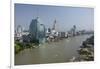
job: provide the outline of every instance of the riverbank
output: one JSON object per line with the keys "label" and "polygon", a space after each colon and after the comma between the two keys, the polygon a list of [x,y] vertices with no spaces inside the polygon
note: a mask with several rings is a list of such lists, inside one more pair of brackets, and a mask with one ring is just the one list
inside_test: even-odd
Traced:
{"label": "riverbank", "polygon": [[[40,46],[41,44],[40,45],[37,41],[36,43],[30,42],[25,42],[15,41],[14,47],[15,51],[15,54],[17,54],[21,51],[25,49],[32,48],[36,48]],[[85,36],[83,35],[76,36],[65,38],[61,38],[58,40],[55,39],[52,41],[47,42],[49,41],[45,42],[51,44],[51,43],[60,42],[66,39],[69,40],[70,39],[79,37],[79,36]],[[87,35],[89,35],[88,33]],[[42,43],[42,45],[43,45],[43,44]]]}
{"label": "riverbank", "polygon": [[19,52],[24,50],[25,49],[29,49],[38,47],[38,44],[34,43],[24,43],[16,41],[15,42],[14,48],[15,50],[15,54],[18,54]]}
{"label": "riverbank", "polygon": [[74,57],[71,59],[69,60],[73,62],[80,61],[94,61],[94,35],[92,35],[92,36],[88,38],[84,41],[83,42],[82,44],[77,51],[79,55],[78,57]]}
{"label": "riverbank", "polygon": [[34,46],[38,48],[33,48],[25,49],[21,51],[17,54],[15,54],[15,65],[21,65],[34,64],[38,64],[53,63],[58,63],[69,62],[69,58],[70,60],[73,56],[78,57],[79,55],[76,50],[80,47],[81,43],[91,36],[92,35],[81,35],[83,36],[78,36],[65,39],[61,40],[57,42],[52,42],[43,44],[39,46]]}
{"label": "riverbank", "polygon": [[86,41],[83,41],[82,46],[80,46],[80,50],[79,48],[78,52],[80,56],[79,55],[80,61],[93,61],[94,59],[94,36],[90,36],[92,37],[86,39]]}

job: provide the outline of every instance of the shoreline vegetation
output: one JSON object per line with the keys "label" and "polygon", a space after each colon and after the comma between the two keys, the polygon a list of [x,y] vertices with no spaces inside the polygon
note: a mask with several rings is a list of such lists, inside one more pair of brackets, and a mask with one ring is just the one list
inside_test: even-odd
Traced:
{"label": "shoreline vegetation", "polygon": [[17,54],[21,51],[25,49],[32,48],[36,48],[34,47],[38,46],[38,43],[24,43],[17,41],[15,41],[15,54]]}
{"label": "shoreline vegetation", "polygon": [[94,61],[94,35],[92,35],[92,36],[88,38],[84,41],[83,42],[79,49],[77,51],[79,55],[79,57],[71,57],[73,58],[69,60],[72,62],[74,62],[81,61],[79,62],[84,61]]}

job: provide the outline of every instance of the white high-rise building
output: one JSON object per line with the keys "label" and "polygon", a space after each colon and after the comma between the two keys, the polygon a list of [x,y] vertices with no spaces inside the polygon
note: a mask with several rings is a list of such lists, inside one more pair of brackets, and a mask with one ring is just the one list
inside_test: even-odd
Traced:
{"label": "white high-rise building", "polygon": [[16,36],[20,38],[21,36],[22,38],[22,34],[23,30],[21,25],[18,25],[17,27]]}

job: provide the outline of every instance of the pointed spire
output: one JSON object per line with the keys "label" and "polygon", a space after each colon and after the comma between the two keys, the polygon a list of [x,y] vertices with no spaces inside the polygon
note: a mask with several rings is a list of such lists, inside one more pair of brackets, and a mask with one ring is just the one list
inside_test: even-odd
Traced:
{"label": "pointed spire", "polygon": [[56,18],[54,22],[56,25]]}
{"label": "pointed spire", "polygon": [[56,18],[54,21],[53,28],[51,29],[55,30],[56,24]]}

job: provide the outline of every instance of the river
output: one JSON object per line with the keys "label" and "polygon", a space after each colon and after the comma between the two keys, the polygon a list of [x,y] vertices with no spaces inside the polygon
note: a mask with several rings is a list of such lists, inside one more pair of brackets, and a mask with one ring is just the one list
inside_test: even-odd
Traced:
{"label": "river", "polygon": [[22,65],[33,64],[37,64],[52,63],[57,63],[68,62],[70,58],[71,59],[74,55],[74,57],[78,57],[78,55],[77,51],[80,46],[84,40],[85,40],[92,35],[82,35],[80,36],[72,37],[58,41],[59,42],[44,43],[46,44],[40,45],[38,48],[38,46],[35,48],[30,49],[26,49],[22,51],[15,55],[15,65]]}

